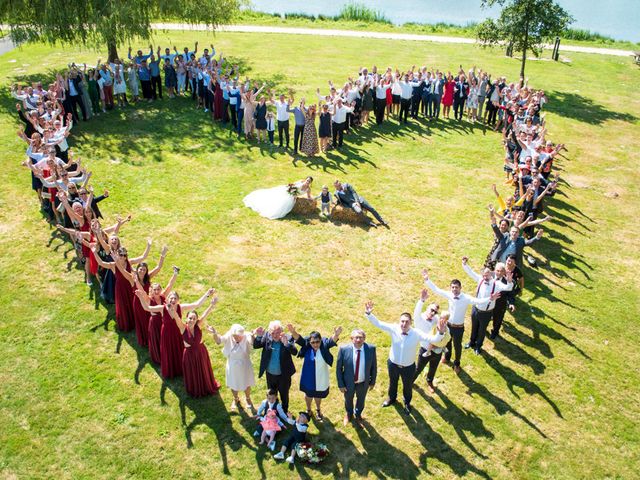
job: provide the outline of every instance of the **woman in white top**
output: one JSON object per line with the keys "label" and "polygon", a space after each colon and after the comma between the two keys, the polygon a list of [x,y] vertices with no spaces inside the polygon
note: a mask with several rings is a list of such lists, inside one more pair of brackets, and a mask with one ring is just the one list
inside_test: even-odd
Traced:
{"label": "woman in white top", "polygon": [[215,342],[223,345],[223,355],[227,358],[226,367],[226,386],[231,389],[233,394],[232,410],[236,410],[240,403],[238,395],[240,391],[245,391],[245,398],[248,408],[253,412],[254,408],[250,395],[251,391],[251,387],[255,385],[255,379],[253,367],[251,360],[251,355],[254,336],[253,332],[247,333],[243,326],[234,323],[224,335],[220,336],[212,326],[208,326],[208,331],[213,334]]}
{"label": "woman in white top", "polygon": [[298,195],[305,194],[308,199],[312,199],[310,188],[313,178],[310,176],[305,179],[288,185],[282,185],[268,189],[262,189],[256,190],[247,195],[243,200],[244,204],[262,216],[269,219],[277,219],[285,217],[293,208]]}

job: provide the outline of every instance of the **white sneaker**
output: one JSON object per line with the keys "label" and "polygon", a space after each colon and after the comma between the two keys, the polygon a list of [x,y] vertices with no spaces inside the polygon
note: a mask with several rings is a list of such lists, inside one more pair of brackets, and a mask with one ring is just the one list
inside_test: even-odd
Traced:
{"label": "white sneaker", "polygon": [[283,452],[277,452],[279,453],[275,454],[273,458],[277,460],[283,460],[285,457]]}
{"label": "white sneaker", "polygon": [[276,446],[276,444],[275,440],[270,442],[269,441],[268,448],[272,451],[274,451]]}
{"label": "white sneaker", "polygon": [[290,464],[293,464],[294,462],[294,457],[292,456],[290,456],[286,458],[286,462]]}

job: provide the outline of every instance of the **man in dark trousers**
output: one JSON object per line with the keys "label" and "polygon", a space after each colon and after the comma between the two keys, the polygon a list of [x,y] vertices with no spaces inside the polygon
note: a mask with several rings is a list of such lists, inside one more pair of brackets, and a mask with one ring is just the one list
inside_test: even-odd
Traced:
{"label": "man in dark trousers", "polygon": [[[376,210],[362,196],[358,195],[354,188],[350,184],[346,183],[342,184],[338,179],[334,183],[335,190],[334,195],[336,198],[338,203],[344,207],[353,209],[357,213],[362,213],[363,210],[371,212],[381,225],[388,227],[388,225]],[[371,226],[376,226],[372,221]]]}
{"label": "man in dark trousers", "polygon": [[438,71],[435,80],[433,80],[431,90],[431,117],[439,118],[440,108],[441,101],[444,89],[445,81],[442,77],[442,73]]}
{"label": "man in dark trousers", "polygon": [[254,340],[253,345],[253,349],[262,349],[259,372],[259,379],[266,373],[266,377],[268,388],[278,391],[284,412],[287,412],[289,403],[289,392],[291,384],[291,378],[296,370],[292,359],[292,355],[296,355],[298,350],[292,337],[288,338],[283,333],[281,322],[277,321],[273,321],[269,324],[267,334],[261,327],[256,331],[257,335]]}
{"label": "man in dark trousers", "polygon": [[454,91],[454,112],[455,118],[459,121],[461,121],[463,117],[465,104],[468,96],[469,90],[469,85],[464,75],[461,74],[455,84]]}
{"label": "man in dark trousers", "polygon": [[[351,334],[351,344],[341,346],[338,353],[336,365],[336,372],[338,388],[344,394],[346,415],[343,422],[345,426],[354,418],[358,427],[362,428],[362,413],[365,407],[365,401],[368,390],[374,387],[377,375],[377,368],[376,347],[365,343],[366,335],[362,329],[354,329]],[[354,396],[357,400],[354,410]]]}

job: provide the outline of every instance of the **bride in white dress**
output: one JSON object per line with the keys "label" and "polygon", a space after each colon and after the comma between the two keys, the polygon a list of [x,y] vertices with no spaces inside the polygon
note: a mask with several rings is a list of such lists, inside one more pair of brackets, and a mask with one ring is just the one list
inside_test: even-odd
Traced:
{"label": "bride in white dress", "polygon": [[312,199],[310,187],[314,179],[310,176],[305,179],[292,184],[279,186],[267,189],[256,190],[247,195],[243,200],[245,206],[250,208],[262,216],[269,219],[277,219],[285,217],[294,207],[297,195],[305,194],[308,199]]}

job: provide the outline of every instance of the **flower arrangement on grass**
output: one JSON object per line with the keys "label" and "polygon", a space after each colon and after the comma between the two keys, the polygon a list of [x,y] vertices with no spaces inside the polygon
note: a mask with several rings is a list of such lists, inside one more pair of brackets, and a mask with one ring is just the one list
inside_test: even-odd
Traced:
{"label": "flower arrangement on grass", "polygon": [[307,463],[312,464],[318,464],[325,460],[325,458],[329,455],[329,451],[326,445],[321,443],[315,444],[304,442],[296,445],[295,450],[296,450],[296,454],[299,458]]}

